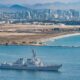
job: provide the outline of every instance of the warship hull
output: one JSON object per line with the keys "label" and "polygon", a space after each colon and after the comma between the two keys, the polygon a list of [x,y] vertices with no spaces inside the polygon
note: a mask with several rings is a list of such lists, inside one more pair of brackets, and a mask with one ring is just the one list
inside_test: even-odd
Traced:
{"label": "warship hull", "polygon": [[2,65],[1,64],[0,69],[13,70],[24,70],[37,71],[58,71],[62,66],[63,65],[59,65],[47,66],[43,66],[39,67],[41,66],[37,67],[33,67],[23,66],[16,66],[6,65]]}

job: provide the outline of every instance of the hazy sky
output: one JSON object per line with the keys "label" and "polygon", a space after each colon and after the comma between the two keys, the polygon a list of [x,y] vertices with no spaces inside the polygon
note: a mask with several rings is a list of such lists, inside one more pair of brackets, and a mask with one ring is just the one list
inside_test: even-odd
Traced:
{"label": "hazy sky", "polygon": [[54,2],[80,2],[80,0],[0,0],[0,3],[3,4],[30,4],[41,3]]}

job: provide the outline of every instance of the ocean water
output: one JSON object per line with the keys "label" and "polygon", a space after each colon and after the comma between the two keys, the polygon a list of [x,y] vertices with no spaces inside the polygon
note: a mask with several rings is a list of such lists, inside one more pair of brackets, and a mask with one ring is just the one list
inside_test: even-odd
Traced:
{"label": "ocean water", "polygon": [[48,42],[49,46],[41,46],[43,47],[35,46],[0,46],[0,62],[6,62],[4,61],[10,62],[14,62],[17,58],[22,57],[28,57],[28,58],[32,56],[32,54],[31,50],[34,49],[36,52],[38,57],[40,57],[43,62],[50,64],[61,64],[63,65],[61,69],[60,68],[59,72],[51,72],[45,71],[47,72],[41,71],[25,71],[9,70],[0,70],[0,80],[80,80],[80,47],[68,47],[54,46],[55,45],[77,45],[79,46],[80,40],[80,36],[75,36],[73,37],[65,38],[54,41],[50,41]]}
{"label": "ocean water", "polygon": [[73,36],[62,38],[58,39],[49,41],[46,43],[50,46],[80,46],[80,35],[75,35],[77,36]]}

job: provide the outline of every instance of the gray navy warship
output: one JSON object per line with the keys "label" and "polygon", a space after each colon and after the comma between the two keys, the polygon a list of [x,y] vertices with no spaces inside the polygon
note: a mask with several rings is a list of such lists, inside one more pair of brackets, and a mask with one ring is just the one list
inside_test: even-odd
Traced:
{"label": "gray navy warship", "polygon": [[24,59],[25,58],[20,58],[16,61],[12,63],[6,63],[8,62],[4,63],[1,63],[0,65],[0,69],[13,70],[26,70],[39,71],[58,71],[62,66],[62,64],[58,64],[60,65],[56,64],[50,65],[43,63],[39,58],[38,59],[34,50],[32,50],[33,55],[32,58],[27,58],[25,62]]}

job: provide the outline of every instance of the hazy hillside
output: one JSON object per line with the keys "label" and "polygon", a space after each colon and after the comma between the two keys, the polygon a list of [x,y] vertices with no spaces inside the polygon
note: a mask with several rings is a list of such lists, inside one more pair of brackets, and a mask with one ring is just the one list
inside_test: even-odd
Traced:
{"label": "hazy hillside", "polygon": [[65,3],[57,2],[53,2],[55,3],[50,3],[40,4],[28,5],[30,4],[18,5],[16,4],[12,5],[8,6],[10,5],[4,5],[0,4],[0,9],[3,8],[7,8],[8,7],[14,9],[14,8],[19,9],[24,9],[28,8],[37,9],[63,9],[61,10],[66,9],[73,9],[80,10],[80,2],[72,3]]}
{"label": "hazy hillside", "polygon": [[48,9],[73,9],[80,10],[80,2],[72,3],[65,3],[57,2],[53,2],[55,3],[51,3],[39,4],[35,4],[33,7],[37,9],[43,9],[41,8]]}

